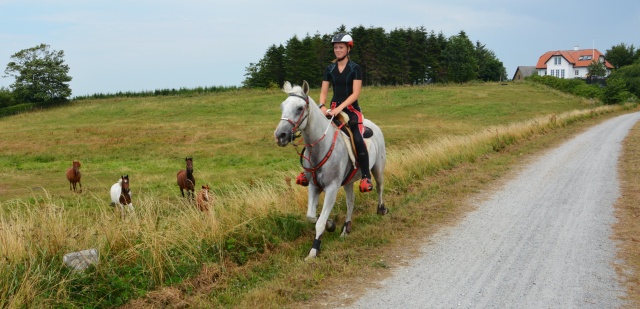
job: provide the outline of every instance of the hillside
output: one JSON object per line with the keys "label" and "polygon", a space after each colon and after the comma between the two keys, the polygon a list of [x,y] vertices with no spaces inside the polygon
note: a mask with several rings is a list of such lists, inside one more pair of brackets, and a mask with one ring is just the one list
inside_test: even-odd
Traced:
{"label": "hillside", "polygon": [[[226,307],[244,307],[267,303],[276,306],[311,299],[315,288],[337,280],[337,276],[354,276],[386,267],[370,248],[384,248],[409,230],[441,225],[453,219],[463,208],[458,199],[501,176],[522,155],[553,142],[553,133],[574,123],[576,128],[622,109],[616,107],[596,108],[593,103],[528,83],[365,88],[361,100],[365,116],[376,122],[384,132],[388,148],[386,198],[391,214],[381,218],[371,211],[375,204],[371,195],[356,196],[355,229],[345,242],[327,233],[319,263],[309,265],[301,262],[311,243],[312,227],[304,219],[306,196],[304,187],[287,187],[285,177],[294,177],[300,170],[295,150],[276,146],[272,134],[280,118],[279,105],[287,96],[279,91],[242,90],[202,96],[87,100],[52,109],[0,119],[0,172],[1,242],[6,266],[0,274],[0,307],[28,305],[47,307],[65,304],[111,307],[147,295],[135,304],[158,301],[178,306],[181,301],[196,307],[213,304]],[[180,197],[175,174],[184,167],[184,157],[193,157],[196,186],[209,182],[217,199],[212,211],[203,215]],[[76,276],[58,265],[63,253],[96,247],[101,253],[101,264],[84,276]],[[129,175],[136,214],[122,219],[109,206],[108,188],[123,174]],[[64,173],[74,159],[82,161],[83,193],[71,193]],[[334,212],[337,217],[343,216],[344,201],[340,196]]]}

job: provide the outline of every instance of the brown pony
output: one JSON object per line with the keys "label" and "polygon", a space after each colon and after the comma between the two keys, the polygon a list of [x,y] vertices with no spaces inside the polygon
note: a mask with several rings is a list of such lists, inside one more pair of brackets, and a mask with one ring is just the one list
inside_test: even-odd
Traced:
{"label": "brown pony", "polygon": [[186,170],[180,170],[177,174],[177,183],[180,188],[181,193],[183,197],[185,197],[184,190],[187,190],[187,197],[191,199],[195,199],[195,179],[193,175],[193,159],[190,157],[185,158],[186,164]]}
{"label": "brown pony", "polygon": [[212,195],[211,197],[209,191],[210,188],[208,184],[204,184],[198,194],[196,200],[196,204],[198,208],[202,211],[208,211],[208,206],[213,203],[214,199]]}
{"label": "brown pony", "polygon": [[67,178],[70,183],[70,190],[76,192],[76,184],[79,184],[80,189],[79,193],[82,193],[81,176],[80,170],[81,164],[78,160],[74,160],[72,164],[72,167],[67,170],[66,172],[66,176]]}

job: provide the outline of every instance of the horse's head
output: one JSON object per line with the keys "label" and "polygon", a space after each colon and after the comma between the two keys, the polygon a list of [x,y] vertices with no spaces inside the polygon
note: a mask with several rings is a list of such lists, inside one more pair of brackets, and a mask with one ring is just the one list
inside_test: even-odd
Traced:
{"label": "horse's head", "polygon": [[72,163],[72,164],[74,171],[78,172],[81,166],[81,164],[78,160],[74,160]]}
{"label": "horse's head", "polygon": [[309,103],[310,99],[308,95],[309,89],[308,82],[304,81],[302,86],[292,86],[288,81],[284,83],[283,91],[289,95],[287,99],[281,103],[281,107],[282,113],[280,122],[274,133],[275,138],[278,145],[283,147],[294,140],[296,132],[303,129],[306,125],[309,112]]}
{"label": "horse's head", "polygon": [[124,175],[122,176],[121,177],[121,183],[122,191],[124,192],[128,192],[129,190],[129,177],[128,175]]}
{"label": "horse's head", "polygon": [[193,171],[193,161],[192,157],[187,157],[186,159],[185,157],[186,165],[186,170],[190,173],[194,172]]}

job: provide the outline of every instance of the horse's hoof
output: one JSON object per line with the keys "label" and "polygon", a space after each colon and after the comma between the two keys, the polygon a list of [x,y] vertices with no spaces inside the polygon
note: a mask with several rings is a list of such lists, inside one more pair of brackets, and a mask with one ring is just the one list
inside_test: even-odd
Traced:
{"label": "horse's hoof", "polygon": [[351,233],[352,226],[352,222],[350,221],[348,221],[344,223],[343,229],[343,233],[346,232],[347,234]]}
{"label": "horse's hoof", "polygon": [[312,223],[316,223],[317,221],[317,217],[311,217],[307,216],[307,218],[308,222]]}
{"label": "horse's hoof", "polygon": [[336,224],[334,220],[332,219],[328,219],[326,223],[326,229],[327,231],[332,233],[333,232],[336,230]]}
{"label": "horse's hoof", "polygon": [[385,215],[389,212],[388,209],[383,206],[382,207],[378,207],[377,212],[378,215]]}
{"label": "horse's hoof", "polygon": [[305,258],[305,262],[310,262],[315,261],[316,258],[318,253],[318,250],[312,248],[310,252],[309,251],[309,255]]}

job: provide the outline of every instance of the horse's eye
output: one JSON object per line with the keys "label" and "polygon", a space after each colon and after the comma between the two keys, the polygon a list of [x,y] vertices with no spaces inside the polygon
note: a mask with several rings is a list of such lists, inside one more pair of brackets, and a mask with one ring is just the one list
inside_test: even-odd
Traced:
{"label": "horse's eye", "polygon": [[298,109],[298,112],[302,112],[303,111],[303,107],[301,106],[302,107],[298,107],[297,111]]}

